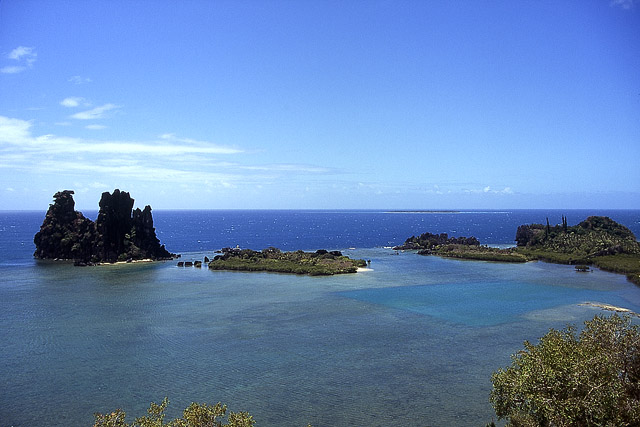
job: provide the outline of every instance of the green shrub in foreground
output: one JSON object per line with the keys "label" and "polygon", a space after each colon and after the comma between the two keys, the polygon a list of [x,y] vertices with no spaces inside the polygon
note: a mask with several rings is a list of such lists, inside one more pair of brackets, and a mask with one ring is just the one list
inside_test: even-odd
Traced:
{"label": "green shrub in foreground", "polygon": [[508,419],[510,426],[568,426],[579,425],[607,426],[640,425],[640,327],[631,324],[630,316],[621,317],[616,314],[610,317],[597,316],[585,323],[585,327],[578,336],[574,327],[567,327],[564,331],[551,330],[535,345],[525,341],[525,349],[512,356],[512,366],[499,370],[492,375],[493,388],[490,399],[499,419]]}
{"label": "green shrub in foreground", "polygon": [[168,404],[168,399],[165,397],[161,404],[152,403],[147,411],[149,415],[136,418],[134,422],[129,424],[125,421],[126,413],[120,409],[107,414],[95,413],[94,416],[95,420],[94,427],[221,427],[225,426],[232,427],[252,427],[255,422],[252,416],[245,412],[230,412],[227,418],[227,423],[222,423],[226,413],[227,407],[219,403],[213,405],[194,403],[184,410],[183,417],[173,420],[168,423],[164,423],[164,412]]}

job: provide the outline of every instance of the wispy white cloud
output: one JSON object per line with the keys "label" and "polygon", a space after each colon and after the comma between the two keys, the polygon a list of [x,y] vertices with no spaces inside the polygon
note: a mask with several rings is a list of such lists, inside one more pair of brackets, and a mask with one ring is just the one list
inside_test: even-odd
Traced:
{"label": "wispy white cloud", "polygon": [[110,186],[104,183],[100,182],[93,182],[88,185],[88,187],[93,188],[109,188]]}
{"label": "wispy white cloud", "polygon": [[31,173],[79,176],[97,182],[120,180],[135,180],[147,182],[162,182],[195,185],[207,185],[211,187],[228,188],[244,185],[256,185],[290,178],[291,174],[321,175],[326,173],[328,169],[314,166],[289,164],[247,165],[236,162],[220,161],[216,157],[246,154],[243,149],[166,134],[154,140],[147,141],[98,140],[54,135],[50,134],[36,135],[32,134],[33,122],[0,116],[0,168],[18,173]]}
{"label": "wispy white cloud", "polygon": [[37,53],[35,52],[35,48],[31,47],[19,46],[11,51],[6,57],[11,60],[20,62],[18,65],[14,64],[5,66],[0,69],[0,73],[9,74],[14,74],[19,73],[28,69],[32,67],[37,58]]}
{"label": "wispy white cloud", "polygon": [[37,55],[34,48],[32,47],[19,46],[13,50],[7,55],[9,59],[19,60],[23,58],[32,59],[36,57]]}
{"label": "wispy white cloud", "polygon": [[107,112],[119,108],[117,105],[109,103],[92,109],[76,113],[69,117],[76,119],[81,120],[91,120],[104,118]]}
{"label": "wispy white cloud", "polygon": [[[96,154],[143,155],[162,157],[174,157],[188,154],[209,155],[234,154],[240,153],[243,151],[235,148],[220,146],[212,144],[208,146],[201,146],[181,144],[168,144],[160,142],[112,141],[99,141],[59,136],[49,134],[31,138],[29,143],[23,145],[23,149],[30,149],[49,154],[77,153]],[[0,143],[2,140],[2,135],[0,135]]]}
{"label": "wispy white cloud", "polygon": [[77,75],[73,76],[72,76],[67,80],[70,82],[77,85],[85,84],[90,83],[92,82],[92,78],[84,77]]}
{"label": "wispy white cloud", "polygon": [[102,130],[107,128],[107,126],[98,124],[93,124],[85,126],[86,129],[93,130]]}
{"label": "wispy white cloud", "polygon": [[84,176],[99,176],[122,180],[132,180],[159,183],[163,182],[177,184],[199,185],[203,183],[208,183],[212,186],[228,187],[230,183],[254,183],[259,180],[248,181],[244,176],[224,171],[211,171],[202,169],[190,170],[164,165],[156,165],[146,162],[136,162],[132,164],[113,164],[89,163],[74,159],[66,160],[52,160],[44,159],[35,165],[39,173],[47,173],[60,174],[61,170],[67,174]]}
{"label": "wispy white cloud", "polygon": [[251,165],[239,166],[237,167],[244,170],[257,171],[284,172],[292,172],[315,173],[325,173],[330,172],[330,169],[311,165],[297,164],[270,164],[266,165]]}
{"label": "wispy white cloud", "polygon": [[87,193],[92,190],[110,190],[114,188],[114,185],[109,185],[105,183],[96,181],[89,183],[80,180],[74,182],[72,187],[76,193]]}
{"label": "wispy white cloud", "polygon": [[1,68],[0,69],[0,73],[9,74],[16,74],[26,70],[26,66],[6,66]]}
{"label": "wispy white cloud", "polygon": [[619,7],[625,10],[629,10],[633,8],[634,6],[635,1],[633,0],[611,0],[610,5],[615,7]]}
{"label": "wispy white cloud", "polygon": [[481,189],[464,189],[463,191],[464,193],[473,194],[483,194],[481,193],[488,194],[514,194],[514,192],[511,187],[504,187],[503,189],[499,190],[492,189],[490,186],[486,186]]}
{"label": "wispy white cloud", "polygon": [[[81,105],[81,103],[84,103],[84,98],[80,97],[67,97],[60,102],[60,105],[70,108],[77,107]],[[83,104],[86,105],[88,104]]]}
{"label": "wispy white cloud", "polygon": [[6,143],[20,145],[29,143],[32,139],[30,129],[33,122],[1,116],[0,117],[0,143]]}
{"label": "wispy white cloud", "polygon": [[16,146],[27,152],[36,151],[42,154],[52,155],[58,153],[83,153],[102,154],[107,153],[128,154],[143,154],[153,156],[173,156],[181,154],[190,154],[213,155],[243,153],[241,149],[204,142],[199,142],[184,138],[178,138],[174,141],[161,140],[148,142],[130,141],[102,141],[61,136],[49,134],[33,136],[31,130],[33,123],[30,121],[0,116],[0,148],[6,148],[10,146]]}

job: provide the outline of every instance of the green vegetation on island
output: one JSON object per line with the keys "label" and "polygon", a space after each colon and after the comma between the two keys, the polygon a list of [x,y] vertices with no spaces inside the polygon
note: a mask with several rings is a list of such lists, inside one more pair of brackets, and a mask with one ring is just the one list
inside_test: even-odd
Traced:
{"label": "green vegetation on island", "polygon": [[367,261],[360,259],[352,259],[337,251],[319,250],[315,252],[304,252],[300,250],[293,252],[283,252],[277,248],[271,247],[260,251],[256,251],[248,249],[230,248],[222,248],[222,255],[217,255],[208,265],[209,269],[216,270],[257,271],[300,274],[305,274],[314,276],[321,275],[329,275],[349,273],[355,273],[359,267],[367,267]]}
{"label": "green vegetation on island", "polygon": [[504,262],[522,262],[539,260],[554,263],[589,266],[594,265],[604,270],[617,273],[626,274],[629,280],[640,285],[640,244],[630,230],[609,218],[600,216],[592,216],[574,226],[568,226],[567,219],[563,216],[561,225],[551,226],[548,221],[546,225],[538,224],[522,225],[518,227],[515,238],[517,247],[502,249],[482,245],[473,237],[450,238],[445,234],[436,235],[427,233],[417,237],[413,236],[406,240],[404,244],[393,249],[415,249],[422,255],[435,255],[462,259]]}
{"label": "green vegetation on island", "polygon": [[626,274],[630,281],[640,285],[640,244],[633,233],[626,227],[607,217],[597,216],[592,216],[574,226],[568,226],[566,217],[562,217],[562,225],[550,226],[548,219],[546,225],[536,224],[519,226],[516,234],[517,252],[528,258],[563,264],[573,264],[594,265],[604,270],[619,273]]}
{"label": "green vegetation on island", "polygon": [[511,248],[503,249],[485,246],[486,245],[471,246],[455,244],[451,244],[438,247],[432,250],[422,250],[417,253],[424,255],[436,255],[444,257],[454,258],[479,261],[510,262],[526,262],[530,260]]}
{"label": "green vegetation on island", "polygon": [[535,345],[525,341],[523,350],[513,355],[511,366],[496,371],[492,376],[493,389],[489,398],[499,419],[508,419],[508,426],[640,426],[640,326],[631,324],[630,316],[621,317],[616,314],[610,317],[598,316],[587,322],[579,336],[573,326],[560,331],[552,329]]}

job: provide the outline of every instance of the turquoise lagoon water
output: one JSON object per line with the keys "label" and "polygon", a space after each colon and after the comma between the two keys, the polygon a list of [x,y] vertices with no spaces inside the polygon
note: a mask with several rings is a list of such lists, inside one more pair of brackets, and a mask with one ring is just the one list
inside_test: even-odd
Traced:
{"label": "turquoise lagoon water", "polygon": [[[156,213],[158,232],[168,247],[179,246],[184,259],[201,258],[216,246],[206,240],[230,244],[235,239],[252,243],[256,250],[282,240],[290,247],[342,249],[346,254],[371,260],[371,269],[358,274],[332,277],[309,277],[259,273],[210,272],[206,269],[178,268],[174,262],[75,268],[67,264],[33,261],[31,239],[44,214],[0,215],[0,251],[5,255],[0,263],[0,364],[2,371],[0,426],[91,426],[94,412],[123,408],[132,418],[144,414],[149,402],[170,397],[169,416],[177,416],[191,401],[228,403],[231,410],[249,410],[261,426],[323,426],[444,425],[479,426],[494,417],[488,399],[491,372],[510,363],[509,355],[521,348],[524,339],[534,341],[552,327],[561,328],[569,323],[578,325],[602,310],[579,304],[590,301],[618,305],[640,312],[640,289],[621,276],[598,271],[580,274],[571,267],[540,263],[506,264],[452,260],[396,252],[374,244],[350,229],[357,221],[370,231],[372,224],[384,224],[380,246],[393,242],[393,229],[401,242],[411,227],[420,228],[436,219],[445,229],[422,229],[432,232],[497,222],[506,214],[478,214],[456,219],[371,213],[332,214],[274,213],[267,221],[260,212],[239,212],[233,228],[219,218],[217,235],[202,232],[202,223],[213,228],[211,214],[199,213],[201,220],[180,234],[163,228],[172,221],[185,228],[183,215]],[[637,227],[638,211],[627,213],[626,225]],[[273,221],[287,224],[290,235],[279,225],[272,230]],[[314,230],[320,238],[308,237],[305,230]],[[355,234],[366,247],[351,243]],[[492,243],[508,243],[504,235]]]}

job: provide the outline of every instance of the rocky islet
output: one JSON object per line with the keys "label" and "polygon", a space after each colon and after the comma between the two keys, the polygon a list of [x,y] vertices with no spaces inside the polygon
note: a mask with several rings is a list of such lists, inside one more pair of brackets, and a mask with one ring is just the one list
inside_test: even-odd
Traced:
{"label": "rocky islet", "polygon": [[134,200],[129,193],[117,189],[112,193],[104,192],[99,203],[99,213],[95,222],[85,217],[82,213],[75,210],[74,191],[66,190],[58,192],[53,196],[54,202],[50,205],[40,229],[33,238],[36,248],[34,256],[39,259],[73,260],[76,265],[88,265],[98,263],[109,263],[147,259],[156,260],[173,259],[176,255],[168,251],[160,242],[156,235],[150,206],[148,205],[142,210],[133,208]]}

